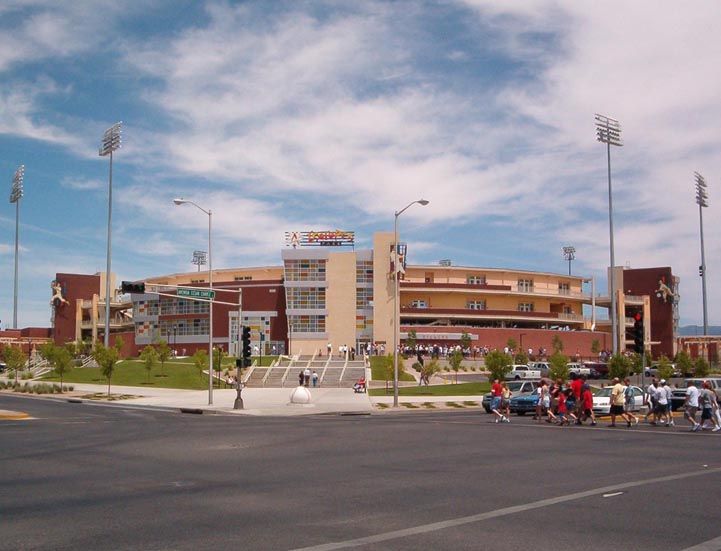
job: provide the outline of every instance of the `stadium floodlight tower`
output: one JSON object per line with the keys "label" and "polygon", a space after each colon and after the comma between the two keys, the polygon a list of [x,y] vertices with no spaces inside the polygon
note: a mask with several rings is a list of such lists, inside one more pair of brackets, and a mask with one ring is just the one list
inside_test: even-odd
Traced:
{"label": "stadium floodlight tower", "polygon": [[708,335],[707,302],[705,253],[703,227],[703,208],[708,207],[708,202],[707,185],[704,177],[695,171],[696,202],[699,207],[700,235],[701,257],[701,264],[699,267],[699,273],[702,279],[703,324],[703,336]]}
{"label": "stadium floodlight tower", "polygon": [[108,205],[107,242],[105,284],[106,282],[105,297],[105,319],[104,344],[106,348],[110,346],[110,320],[111,298],[110,278],[111,270],[111,239],[112,217],[112,180],[113,152],[121,148],[122,121],[116,123],[106,130],[103,136],[101,146],[99,150],[99,156],[109,156],[109,172]]}
{"label": "stadium floodlight tower", "polygon": [[612,350],[615,355],[619,350],[618,341],[618,328],[615,279],[615,264],[613,218],[612,184],[611,175],[611,160],[610,151],[611,145],[619,147],[623,145],[621,139],[621,127],[619,121],[596,113],[595,118],[597,140],[607,145],[608,187],[609,219],[609,238],[610,260],[610,291],[611,295],[610,300],[611,308]]}
{"label": "stadium floodlight tower", "polygon": [[394,393],[393,408],[399,407],[398,400],[399,395],[398,378],[398,354],[399,340],[398,336],[399,330],[399,280],[401,271],[398,260],[399,249],[398,236],[398,217],[409,208],[415,204],[419,204],[423,206],[429,205],[429,200],[420,199],[411,202],[402,209],[394,213],[395,217],[394,222],[394,253],[393,257],[394,283],[394,315],[393,317],[394,331],[393,345],[394,349],[393,353],[394,369]]}
{"label": "stadium floodlight tower", "polygon": [[17,316],[18,294],[18,277],[19,243],[19,208],[20,200],[23,196],[23,188],[25,165],[20,165],[13,177],[10,198],[10,204],[15,203],[16,207],[16,220],[15,243],[14,274],[14,287],[13,310],[13,328],[17,330]]}
{"label": "stadium floodlight tower", "polygon": [[207,252],[200,250],[193,251],[192,264],[197,265],[198,269],[198,272],[200,272],[202,266],[206,265],[207,261]]}
{"label": "stadium floodlight tower", "polygon": [[571,263],[575,258],[575,251],[576,253],[575,247],[571,246],[563,246],[563,254],[565,259],[568,263],[568,271],[569,277],[571,274]]}

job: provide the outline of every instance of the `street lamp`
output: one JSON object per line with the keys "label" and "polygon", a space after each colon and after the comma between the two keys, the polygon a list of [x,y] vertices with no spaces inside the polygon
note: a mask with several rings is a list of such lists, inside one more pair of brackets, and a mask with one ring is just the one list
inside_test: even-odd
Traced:
{"label": "street lamp", "polygon": [[15,244],[14,277],[14,291],[13,314],[13,328],[17,330],[17,315],[18,293],[18,278],[19,232],[19,208],[20,200],[23,196],[23,185],[25,166],[21,164],[14,174],[10,197],[10,204],[15,203],[16,207],[16,221]]}
{"label": "street lamp", "polygon": [[705,337],[708,333],[707,310],[706,275],[704,240],[703,229],[703,222],[702,209],[708,207],[707,185],[704,177],[695,171],[696,191],[696,202],[699,206],[700,234],[701,256],[701,264],[699,267],[699,273],[702,279],[703,322],[703,334]]}
{"label": "street lamp", "polygon": [[608,187],[609,213],[609,231],[610,263],[611,271],[610,280],[611,302],[612,349],[614,354],[618,353],[618,322],[616,313],[615,259],[614,248],[613,223],[613,211],[612,194],[610,149],[611,145],[618,146],[623,146],[620,135],[621,131],[620,123],[616,120],[603,115],[595,114],[597,140],[607,145]]}
{"label": "street lamp", "polygon": [[[213,282],[212,277],[212,243],[211,239],[212,225],[212,212],[209,208],[208,211],[192,201],[181,198],[177,198],[173,201],[175,205],[191,204],[200,210],[208,216],[208,251],[207,255],[209,272],[209,290],[212,291]],[[209,304],[209,393],[208,404],[213,405],[213,364],[214,360],[213,349],[213,299],[211,298]]]}
{"label": "street lamp", "polygon": [[193,252],[192,264],[197,265],[199,273],[201,269],[201,266],[206,265],[207,261],[207,255],[206,251],[197,250]]}
{"label": "street lamp", "polygon": [[569,277],[571,274],[571,263],[575,258],[575,251],[576,253],[575,247],[571,246],[563,246],[563,253],[564,257],[568,262],[569,267],[568,269]]}
{"label": "street lamp", "polygon": [[106,273],[105,314],[105,321],[104,344],[107,349],[109,347],[110,337],[110,315],[111,293],[110,284],[111,262],[111,232],[112,210],[112,174],[113,152],[121,147],[122,121],[116,123],[105,131],[99,151],[99,156],[109,156],[108,220],[107,229]]}
{"label": "street lamp", "polygon": [[398,381],[398,348],[399,344],[398,340],[399,322],[399,274],[398,251],[399,247],[398,240],[398,217],[415,203],[425,206],[429,204],[429,200],[421,199],[412,202],[399,211],[395,211],[394,228],[394,285],[394,337],[393,341],[394,347],[394,394],[393,407],[398,407],[398,398],[399,394]]}

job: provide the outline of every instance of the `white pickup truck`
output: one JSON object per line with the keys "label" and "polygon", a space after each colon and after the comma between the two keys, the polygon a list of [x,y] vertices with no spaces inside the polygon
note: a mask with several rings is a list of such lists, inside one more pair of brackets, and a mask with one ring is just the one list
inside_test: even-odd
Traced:
{"label": "white pickup truck", "polygon": [[567,365],[569,373],[576,373],[577,376],[585,375],[590,378],[591,372],[590,368],[582,364],[574,362],[569,362]]}
{"label": "white pickup truck", "polygon": [[541,378],[541,371],[538,369],[534,369],[526,365],[512,365],[511,371],[504,377],[509,380],[531,379],[536,380]]}

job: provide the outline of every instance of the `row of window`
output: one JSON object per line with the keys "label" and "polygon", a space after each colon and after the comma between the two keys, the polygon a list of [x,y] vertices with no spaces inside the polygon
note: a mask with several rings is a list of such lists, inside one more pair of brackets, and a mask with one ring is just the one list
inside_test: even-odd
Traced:
{"label": "row of window", "polygon": [[373,283],[373,261],[357,261],[356,266],[356,283]]}
{"label": "row of window", "polygon": [[287,309],[326,309],[326,288],[308,288],[286,287]]}
{"label": "row of window", "polygon": [[157,327],[157,332],[156,336],[164,339],[170,343],[175,336],[208,335],[209,331],[209,321],[206,317],[202,319],[187,319],[171,321],[161,321]]}
{"label": "row of window", "polygon": [[[487,310],[486,300],[474,300],[466,302],[466,308],[472,310]],[[522,303],[518,303],[517,307],[517,311],[522,312],[534,312],[535,310],[534,303],[530,302],[524,302]],[[428,308],[428,304],[426,300],[420,299],[412,301],[410,305],[413,308],[424,309]],[[572,309],[565,305],[563,308],[564,313],[572,313]]]}
{"label": "row of window", "polygon": [[209,313],[209,303],[182,299],[164,298],[160,300],[160,314],[164,315],[183,314],[194,314]]}
{"label": "row of window", "polygon": [[291,333],[324,333],[326,330],[326,317],[323,315],[292,315],[288,317],[288,321]]}
{"label": "row of window", "polygon": [[373,295],[373,288],[356,288],[356,309],[368,309],[372,307]]}
{"label": "row of window", "polygon": [[[518,292],[534,292],[534,279],[519,278],[517,282],[517,288]],[[467,284],[472,285],[486,285],[486,275],[473,275],[467,277]],[[570,284],[567,282],[558,282],[558,294],[570,294]]]}
{"label": "row of window", "polygon": [[285,279],[288,281],[326,281],[326,259],[302,259],[300,260],[285,260]]}

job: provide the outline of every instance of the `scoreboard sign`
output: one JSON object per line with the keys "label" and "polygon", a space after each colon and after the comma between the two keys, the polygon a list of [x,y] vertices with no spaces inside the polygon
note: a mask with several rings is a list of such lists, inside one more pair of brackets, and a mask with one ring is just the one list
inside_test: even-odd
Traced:
{"label": "scoreboard sign", "polygon": [[354,232],[350,231],[331,230],[329,231],[285,232],[286,245],[295,248],[299,246],[307,247],[308,246],[331,246],[335,247],[342,246],[354,246]]}

